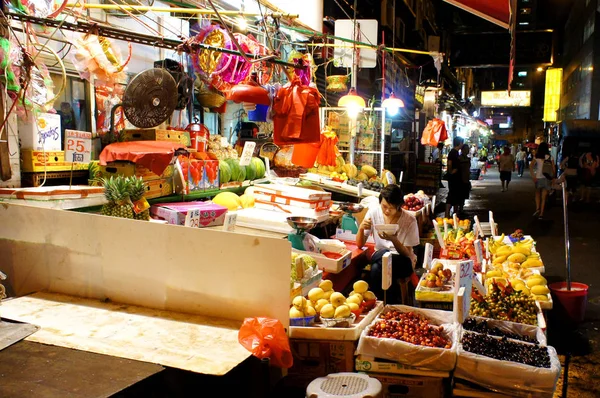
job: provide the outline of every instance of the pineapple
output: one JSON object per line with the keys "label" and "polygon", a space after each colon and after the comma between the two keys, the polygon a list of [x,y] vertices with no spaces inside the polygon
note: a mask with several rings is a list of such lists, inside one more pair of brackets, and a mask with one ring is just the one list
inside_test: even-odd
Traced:
{"label": "pineapple", "polygon": [[128,178],[120,176],[114,177],[111,176],[109,180],[103,178],[102,182],[105,188],[105,196],[109,203],[105,204],[102,209],[102,214],[105,215],[116,217],[132,219],[134,218],[133,206],[130,198],[131,184]]}
{"label": "pineapple", "polygon": [[[132,177],[130,179],[130,188],[131,186],[130,195],[131,199],[133,203],[137,202],[137,201],[142,199],[146,190],[146,188],[142,178]],[[136,215],[134,211],[134,219],[140,220],[144,220],[149,221],[150,217],[149,209],[146,209]]]}

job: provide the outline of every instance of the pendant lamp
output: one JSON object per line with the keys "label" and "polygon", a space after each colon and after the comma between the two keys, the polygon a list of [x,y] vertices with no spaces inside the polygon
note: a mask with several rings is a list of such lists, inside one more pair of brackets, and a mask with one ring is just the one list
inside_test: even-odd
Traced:
{"label": "pendant lamp", "polygon": [[351,88],[348,93],[348,94],[340,98],[338,102],[338,106],[346,108],[349,116],[354,119],[358,116],[358,113],[364,109],[366,105],[365,100],[361,97],[357,95],[355,88]]}
{"label": "pendant lamp", "polygon": [[385,99],[382,103],[382,107],[385,108],[389,116],[393,116],[397,114],[399,112],[399,108],[403,108],[405,105],[403,101],[395,96],[392,92],[389,98]]}

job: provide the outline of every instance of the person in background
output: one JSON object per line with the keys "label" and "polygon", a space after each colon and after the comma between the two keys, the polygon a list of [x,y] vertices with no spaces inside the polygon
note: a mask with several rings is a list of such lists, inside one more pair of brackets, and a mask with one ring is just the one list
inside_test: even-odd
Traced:
{"label": "person in background", "polygon": [[587,152],[580,157],[579,164],[581,172],[581,181],[582,185],[581,192],[581,200],[586,203],[590,203],[591,188],[595,183],[597,176],[597,171],[600,165],[600,160],[598,156],[595,152]]}
{"label": "person in background", "polygon": [[441,161],[442,151],[444,147],[444,143],[443,142],[439,142],[434,150],[433,149],[432,156],[432,162],[436,162]]}
{"label": "person in background", "polygon": [[546,199],[551,188],[551,184],[553,179],[555,166],[550,156],[549,151],[548,144],[544,142],[540,144],[535,154],[535,158],[530,165],[530,171],[535,187],[535,198],[536,210],[533,215],[534,217],[538,216],[540,220],[543,219],[546,201]]}
{"label": "person in background", "polygon": [[515,160],[516,158],[517,165],[517,169],[518,177],[522,177],[524,172],[526,158],[527,154],[525,149],[526,148],[522,147],[521,148],[516,155]]}
{"label": "person in background", "polygon": [[460,206],[463,193],[461,191],[461,180],[459,172],[459,151],[462,147],[464,143],[463,137],[455,137],[453,141],[453,149],[448,153],[447,162],[448,188],[448,195],[446,201],[446,209],[445,214],[446,218],[450,218],[450,212],[453,206],[456,213],[457,207]]}
{"label": "person in background", "polygon": [[579,157],[574,152],[563,159],[558,168],[561,170],[561,174],[557,182],[559,186],[562,182],[566,182],[567,186],[567,195],[573,196],[576,193],[579,168]]}
{"label": "person in background", "polygon": [[506,146],[504,148],[504,153],[500,156],[498,161],[499,165],[500,178],[502,185],[502,192],[508,191],[508,187],[511,180],[512,173],[515,169],[515,157],[511,153],[510,147]]}
{"label": "person in background", "polygon": [[463,213],[465,201],[469,198],[471,189],[470,175],[471,167],[471,160],[469,157],[469,147],[466,143],[461,149],[459,160],[459,170],[461,181],[461,188],[462,194],[461,201],[458,207],[458,213]]}
{"label": "person in background", "polygon": [[[380,206],[374,206],[369,209],[359,228],[356,238],[357,247],[363,247],[369,236],[373,234],[376,250],[371,259],[371,266],[369,286],[379,298],[384,296],[381,289],[382,273],[382,261],[385,254],[390,252],[392,260],[392,283],[387,295],[388,303],[409,303],[408,281],[415,279],[414,268],[417,258],[412,248],[420,244],[418,225],[415,217],[408,213],[403,211],[401,207],[404,203],[404,196],[400,187],[394,184],[390,184],[381,191],[379,198]],[[397,233],[393,234],[377,231],[376,226],[383,224],[394,224],[399,226]],[[418,279],[413,283],[415,288],[418,283]]]}

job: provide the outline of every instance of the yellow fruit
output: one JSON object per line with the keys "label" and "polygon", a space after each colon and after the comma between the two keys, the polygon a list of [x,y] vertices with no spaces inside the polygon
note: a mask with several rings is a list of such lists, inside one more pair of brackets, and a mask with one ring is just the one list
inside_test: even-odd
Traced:
{"label": "yellow fruit", "polygon": [[521,263],[525,262],[527,259],[527,258],[524,254],[520,253],[516,253],[512,254],[507,258],[509,262]]}
{"label": "yellow fruit", "polygon": [[357,294],[350,296],[346,299],[346,303],[353,302],[359,305],[363,302],[363,298],[362,295],[357,293]]}
{"label": "yellow fruit", "polygon": [[518,285],[519,288],[515,288],[516,291],[521,291],[524,295],[529,296],[531,294],[529,289],[526,286],[522,285]]}
{"label": "yellow fruit", "polygon": [[507,258],[507,256],[505,255],[501,256],[496,257],[493,261],[493,264],[501,264],[505,262]]}
{"label": "yellow fruit", "polygon": [[311,301],[316,302],[320,299],[322,299],[324,295],[324,293],[323,289],[319,288],[313,288],[308,292],[308,296]]}
{"label": "yellow fruit", "polygon": [[496,249],[496,254],[499,255],[510,255],[512,252],[512,247],[510,246],[502,246]]}
{"label": "yellow fruit", "polygon": [[551,292],[550,291],[547,286],[543,285],[536,285],[531,288],[531,293],[537,295],[546,295]]}
{"label": "yellow fruit", "polygon": [[293,302],[292,303],[295,308],[301,311],[305,308],[307,300],[302,296],[296,296],[293,300]]}
{"label": "yellow fruit", "polygon": [[517,246],[512,249],[513,253],[520,253],[526,256],[527,256],[531,255],[531,251],[529,247],[523,246]]}
{"label": "yellow fruit", "polygon": [[376,300],[376,298],[377,298],[373,292],[369,291],[368,291],[363,294],[363,299],[367,301]]}
{"label": "yellow fruit", "polygon": [[342,169],[346,174],[349,178],[354,178],[358,175],[358,171],[357,167],[353,164],[345,164],[342,168]]}
{"label": "yellow fruit", "polygon": [[324,294],[323,298],[329,301],[331,296],[334,292],[333,290],[328,290],[330,291],[325,291]]}
{"label": "yellow fruit", "polygon": [[295,306],[292,306],[289,311],[289,314],[290,318],[300,318],[304,317],[304,313],[296,308]]}
{"label": "yellow fruit", "polygon": [[313,307],[307,306],[305,309],[305,316],[314,316],[316,315],[316,311]]}
{"label": "yellow fruit", "polygon": [[251,208],[255,207],[255,197],[249,194],[244,194],[240,196],[240,201],[243,208]]}
{"label": "yellow fruit", "polygon": [[527,287],[531,288],[535,286],[541,285],[545,285],[546,282],[542,279],[534,276],[529,278],[526,283]]}
{"label": "yellow fruit", "polygon": [[314,309],[315,307],[316,312],[320,313],[322,308],[326,305],[330,303],[329,302],[327,299],[319,299],[316,303]]}
{"label": "yellow fruit", "polygon": [[324,292],[331,291],[333,288],[333,284],[331,280],[322,280],[319,285],[319,289],[320,287]]}
{"label": "yellow fruit", "polygon": [[546,295],[534,295],[534,299],[537,301],[542,301],[546,302],[549,301],[548,296]]}
{"label": "yellow fruit", "polygon": [[238,208],[242,206],[239,196],[234,193],[230,192],[221,192],[214,197],[212,201],[214,203],[221,206],[226,207],[229,211],[233,211],[238,210]]}
{"label": "yellow fruit", "polygon": [[346,299],[343,294],[342,294],[338,292],[333,292],[330,297],[330,301],[334,308],[336,308],[342,305],[343,305],[346,300]]}
{"label": "yellow fruit", "polygon": [[488,271],[486,274],[486,278],[500,277],[502,276],[502,272],[500,271]]}
{"label": "yellow fruit", "polygon": [[367,291],[369,287],[367,282],[363,281],[364,280],[359,280],[353,284],[353,291],[358,293],[361,294]]}
{"label": "yellow fruit", "polygon": [[510,279],[510,284],[514,287],[519,284],[525,285],[525,282],[517,278],[514,278]]}
{"label": "yellow fruit", "polygon": [[522,263],[522,267],[527,268],[535,268],[542,267],[543,265],[542,261],[541,261],[538,259],[528,259]]}
{"label": "yellow fruit", "polygon": [[397,182],[396,178],[393,173],[388,170],[383,170],[381,179],[384,186],[386,186],[390,184],[396,184]]}
{"label": "yellow fruit", "polygon": [[365,174],[365,173],[361,172],[357,175],[356,179],[359,181],[364,181],[368,180],[369,177]]}
{"label": "yellow fruit", "polygon": [[357,304],[353,302],[347,302],[346,304],[350,309],[352,311],[356,311],[360,309],[359,304]]}
{"label": "yellow fruit", "polygon": [[335,313],[335,308],[330,304],[325,304],[321,309],[320,315],[324,318],[333,318]]}
{"label": "yellow fruit", "polygon": [[351,315],[351,311],[349,307],[346,305],[341,305],[335,309],[334,316],[336,318],[345,318],[350,316]]}
{"label": "yellow fruit", "polygon": [[361,170],[362,174],[363,173],[369,178],[373,177],[377,175],[377,170],[371,166],[369,165],[362,165]]}

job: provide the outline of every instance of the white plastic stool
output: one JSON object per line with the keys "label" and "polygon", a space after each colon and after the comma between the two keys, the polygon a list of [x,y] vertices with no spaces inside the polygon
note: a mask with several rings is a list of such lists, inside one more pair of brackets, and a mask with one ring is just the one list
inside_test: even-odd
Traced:
{"label": "white plastic stool", "polygon": [[370,377],[364,374],[344,372],[340,373],[330,374],[326,377],[318,378],[312,381],[307,388],[306,395],[307,398],[382,398],[382,386],[379,380]]}

